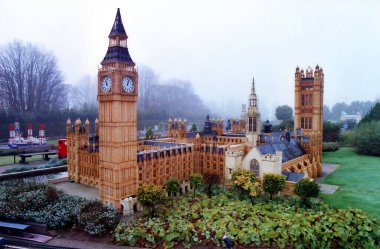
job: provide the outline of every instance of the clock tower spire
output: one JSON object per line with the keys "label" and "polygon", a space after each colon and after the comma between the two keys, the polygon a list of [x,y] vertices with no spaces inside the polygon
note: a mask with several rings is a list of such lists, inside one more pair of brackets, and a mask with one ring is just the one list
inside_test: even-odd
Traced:
{"label": "clock tower spire", "polygon": [[103,202],[110,204],[117,208],[121,207],[120,201],[126,197],[135,196],[137,189],[137,125],[138,74],[133,61],[128,51],[127,42],[128,37],[124,28],[119,9],[116,14],[115,20],[109,35],[109,43],[106,55],[101,63],[101,67],[98,71],[98,90],[99,112],[99,161],[100,197]]}

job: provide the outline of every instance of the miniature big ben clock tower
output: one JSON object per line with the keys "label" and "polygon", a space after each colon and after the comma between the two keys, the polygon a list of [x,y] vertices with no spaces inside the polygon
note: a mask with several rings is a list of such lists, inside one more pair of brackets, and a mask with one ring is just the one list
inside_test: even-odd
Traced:
{"label": "miniature big ben clock tower", "polygon": [[104,203],[111,204],[117,208],[121,207],[120,201],[125,198],[135,195],[137,190],[137,127],[136,129],[137,115],[138,85],[138,74],[135,68],[135,64],[132,60],[128,51],[127,42],[128,37],[125,31],[122,21],[119,8],[109,36],[109,44],[106,55],[101,63],[101,67],[98,72],[98,90],[99,112],[99,158],[100,198]]}

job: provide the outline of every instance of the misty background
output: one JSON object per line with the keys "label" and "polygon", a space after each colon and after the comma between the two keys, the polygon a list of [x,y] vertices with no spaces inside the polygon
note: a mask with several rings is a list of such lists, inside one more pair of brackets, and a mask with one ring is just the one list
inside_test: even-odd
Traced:
{"label": "misty background", "polygon": [[[55,55],[58,67],[62,73],[63,84],[67,85],[66,92],[68,97],[64,107],[84,110],[96,105],[96,79],[97,69],[107,50],[109,33],[119,6],[128,38],[129,51],[140,71],[150,72],[152,84],[148,86],[140,72],[140,87],[144,88],[145,94],[141,90],[139,107],[149,108],[152,113],[146,112],[144,118],[157,114],[165,105],[152,110],[157,99],[171,106],[171,113],[163,112],[161,116],[197,118],[207,112],[216,118],[240,117],[241,105],[247,102],[252,80],[254,76],[262,119],[275,119],[275,108],[280,105],[294,106],[294,72],[297,65],[304,68],[318,64],[323,67],[325,74],[325,86],[324,101],[331,112],[336,103],[349,106],[352,101],[371,103],[380,97],[377,73],[379,69],[380,45],[380,3],[376,1],[231,1],[224,0],[194,1],[147,1],[50,1],[46,0],[28,1],[10,1],[0,0],[0,45],[2,49],[15,40],[36,44],[41,50]],[[181,98],[175,99],[176,92],[186,93],[190,109],[196,114],[177,112],[175,105],[180,109]],[[170,96],[169,89],[173,91]]]}

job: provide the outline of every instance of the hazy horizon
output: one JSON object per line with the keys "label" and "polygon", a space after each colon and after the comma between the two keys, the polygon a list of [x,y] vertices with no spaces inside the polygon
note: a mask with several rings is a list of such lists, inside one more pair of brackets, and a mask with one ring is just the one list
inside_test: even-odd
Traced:
{"label": "hazy horizon", "polygon": [[11,1],[0,0],[0,29],[2,33],[0,40],[2,46],[16,39],[34,43],[54,53],[58,60],[58,64],[68,84],[75,84],[88,73],[93,78],[97,73],[97,69],[107,50],[109,33],[118,7],[120,8],[124,26],[129,37],[128,46],[133,60],[139,65],[145,65],[153,69],[160,77],[161,81],[176,79],[190,81],[196,92],[212,110],[217,108],[222,111],[222,115],[236,116],[240,114],[241,104],[246,104],[253,76],[255,78],[260,110],[269,117],[274,117],[274,108],[279,105],[294,105],[294,72],[297,65],[304,68],[318,64],[325,70],[325,103],[331,107],[334,103],[344,101],[348,103],[355,100],[374,100],[380,97],[377,74],[380,64],[380,17],[378,13],[380,3],[376,1],[273,1],[229,1],[225,0],[193,1],[131,1],[50,1],[46,0],[28,1],[15,0]]}

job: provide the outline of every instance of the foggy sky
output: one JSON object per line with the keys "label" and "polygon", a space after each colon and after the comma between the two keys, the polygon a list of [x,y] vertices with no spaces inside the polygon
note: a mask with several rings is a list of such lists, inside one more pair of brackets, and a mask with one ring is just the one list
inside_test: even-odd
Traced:
{"label": "foggy sky", "polygon": [[354,100],[374,100],[379,97],[380,41],[380,1],[320,0],[316,1],[250,0],[245,1],[209,0],[159,0],[81,1],[67,0],[63,1],[35,0],[31,1],[9,0],[0,0],[0,46],[16,39],[32,42],[54,53],[67,83],[74,84],[86,74],[97,75],[97,69],[107,50],[109,33],[115,17],[117,6],[121,8],[122,19],[128,36],[128,46],[133,60],[139,65],[147,65],[159,74],[161,80],[179,79],[191,81],[196,92],[209,106],[212,110],[214,106],[235,116],[239,115],[242,104],[246,103],[250,89],[252,77],[255,77],[256,89],[259,99],[259,107],[264,114],[262,118],[271,117],[276,106],[286,104],[294,106],[294,72],[297,65],[304,68],[318,64],[323,67],[325,75],[325,104],[331,105],[339,101],[350,102]]}

